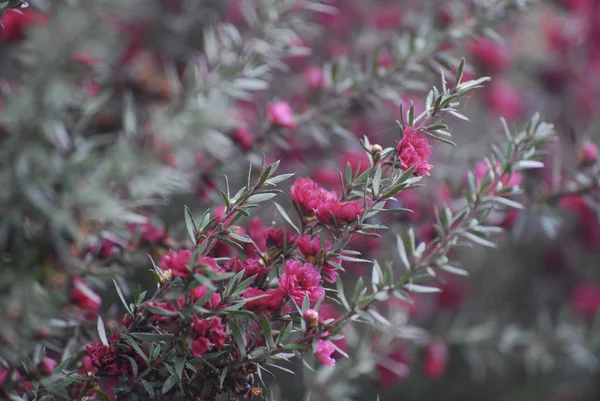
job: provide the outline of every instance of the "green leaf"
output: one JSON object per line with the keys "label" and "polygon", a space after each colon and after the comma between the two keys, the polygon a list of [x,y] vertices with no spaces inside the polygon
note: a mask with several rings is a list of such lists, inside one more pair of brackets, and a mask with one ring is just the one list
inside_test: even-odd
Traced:
{"label": "green leaf", "polygon": [[403,239],[402,239],[398,234],[396,238],[397,240],[397,249],[401,260],[407,270],[410,270],[410,265],[406,250]]}
{"label": "green leaf", "polygon": [[230,231],[229,236],[237,241],[244,243],[253,244],[254,242],[251,238],[245,235],[241,235]]}
{"label": "green leaf", "polygon": [[244,335],[240,328],[237,324],[236,322],[232,322],[231,327],[234,339],[241,359],[246,357],[246,345]]}
{"label": "green leaf", "polygon": [[178,381],[178,377],[175,375],[170,375],[165,381],[162,388],[162,393],[163,395],[169,392]]}
{"label": "green leaf", "polygon": [[341,278],[336,281],[337,294],[339,299],[346,310],[350,312],[351,308],[346,298]]}
{"label": "green leaf", "polygon": [[114,278],[112,280],[116,289],[118,295],[127,312],[132,316],[134,315],[132,311],[127,303],[123,294],[122,291]]}
{"label": "green leaf", "polygon": [[247,200],[248,203],[260,203],[270,199],[278,195],[274,193],[260,193],[262,194],[257,194],[250,196]]}
{"label": "green leaf", "polygon": [[462,233],[463,236],[471,241],[486,247],[495,248],[497,245],[493,242],[486,239],[480,237],[472,233],[468,232],[466,232]]}
{"label": "green leaf", "polygon": [[409,283],[408,283],[403,286],[407,289],[412,292],[419,293],[434,293],[439,292],[442,290],[440,288],[428,286],[420,285]]}
{"label": "green leaf", "polygon": [[289,216],[285,211],[278,203],[274,202],[274,204],[276,208],[280,214],[294,229],[300,236],[301,234],[301,232],[298,227],[294,224]]}
{"label": "green leaf", "polygon": [[134,349],[139,356],[148,364],[149,363],[149,359],[141,349],[137,343],[133,338],[128,335],[124,336],[126,342],[130,344]]}
{"label": "green leaf", "polygon": [[465,63],[465,61],[464,57],[463,57],[458,67],[455,80],[454,87],[455,88],[459,87],[458,86],[461,82],[463,75]]}
{"label": "green leaf", "polygon": [[294,176],[296,174],[292,173],[288,173],[290,174],[282,174],[271,178],[266,181],[265,184],[275,185],[280,183]]}
{"label": "green leaf", "polygon": [[190,209],[186,206],[185,207],[185,223],[188,234],[194,245],[198,244],[197,243],[197,235],[198,229],[195,222],[192,214]]}
{"label": "green leaf", "polygon": [[381,165],[379,165],[376,170],[372,183],[373,195],[376,199],[379,194],[380,186],[381,185],[382,171]]}
{"label": "green leaf", "polygon": [[272,329],[269,320],[265,317],[267,316],[263,315],[261,321],[262,319],[262,327],[267,347],[271,349],[275,347],[275,342],[274,344]]}
{"label": "green leaf", "polygon": [[132,372],[134,377],[137,377],[138,375],[139,368],[137,362],[131,357],[127,355],[123,354],[120,356],[122,356],[129,360],[131,364],[132,368]]}
{"label": "green leaf", "polygon": [[71,359],[71,355],[64,360],[55,368],[53,372],[54,374],[58,374],[62,372],[70,361]]}
{"label": "green leaf", "polygon": [[97,328],[100,340],[105,346],[108,346],[109,344],[104,324],[102,319],[99,315],[98,317]]}
{"label": "green leaf", "polygon": [[154,389],[146,380],[142,380],[141,383],[144,388],[148,393],[151,399],[155,399],[155,393]]}
{"label": "green leaf", "polygon": [[173,334],[164,334],[142,333],[130,333],[131,336],[145,342],[167,341],[173,338]]}
{"label": "green leaf", "polygon": [[178,316],[180,312],[176,311],[172,311],[164,309],[157,307],[146,305],[144,305],[144,308],[154,314],[156,314],[162,316]]}
{"label": "green leaf", "polygon": [[287,350],[302,350],[307,348],[307,345],[301,344],[296,344],[293,343],[289,344],[285,344],[281,346],[282,349]]}

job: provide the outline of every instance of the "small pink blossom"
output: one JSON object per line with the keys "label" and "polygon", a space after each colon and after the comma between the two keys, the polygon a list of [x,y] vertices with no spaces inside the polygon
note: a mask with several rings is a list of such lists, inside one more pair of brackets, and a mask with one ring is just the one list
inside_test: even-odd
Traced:
{"label": "small pink blossom", "polygon": [[266,108],[266,115],[273,125],[280,126],[285,128],[289,130],[293,130],[296,128],[296,124],[294,114],[292,109],[288,103],[283,101],[278,101],[273,103],[268,104]]}
{"label": "small pink blossom", "polygon": [[181,250],[177,252],[171,249],[160,261],[159,265],[162,270],[171,270],[172,274],[177,277],[181,277],[185,278],[191,276],[191,270],[188,266],[190,262],[192,256],[192,252],[188,250]]}
{"label": "small pink blossom", "polygon": [[396,29],[402,25],[402,12],[399,6],[391,5],[388,5],[373,9],[368,18],[373,26],[377,29],[382,30],[389,30]]}
{"label": "small pink blossom", "polygon": [[325,77],[323,70],[319,67],[314,66],[306,69],[303,75],[304,79],[311,88],[319,89],[327,87]]}
{"label": "small pink blossom", "polygon": [[295,243],[297,238],[291,231],[287,230],[284,227],[276,228],[272,226],[267,229],[267,237],[266,241],[267,247],[283,248],[284,244],[284,237],[285,239],[285,244],[289,246],[290,245]]}
{"label": "small pink blossom", "polygon": [[301,305],[307,294],[310,302],[315,303],[325,295],[324,288],[320,285],[321,281],[321,277],[319,273],[312,264],[308,263],[303,264],[297,260],[288,260],[285,265],[285,271],[278,280],[279,288],[284,292],[295,300],[297,304]]}
{"label": "small pink blossom", "polygon": [[316,209],[316,214],[319,220],[327,224],[332,224],[332,215],[337,223],[350,223],[363,213],[364,209],[361,202],[357,200],[345,202],[334,199],[329,200],[319,204]]}
{"label": "small pink blossom", "polygon": [[329,341],[320,339],[318,341],[318,346],[315,355],[320,362],[325,366],[331,367],[335,366],[335,359],[330,356],[335,352],[335,348],[333,346]]}
{"label": "small pink blossom", "polygon": [[75,277],[73,281],[73,286],[71,290],[71,303],[82,309],[89,310],[97,310],[100,308],[102,301],[101,297],[92,290],[84,279],[79,277]]}
{"label": "small pink blossom", "polygon": [[585,282],[580,282],[573,287],[570,294],[570,298],[571,306],[575,312],[584,317],[589,318],[593,318],[600,308],[600,286]]}
{"label": "small pink blossom", "polygon": [[471,42],[469,49],[474,58],[482,65],[489,70],[495,72],[500,72],[506,70],[510,65],[511,60],[510,58],[510,54],[507,49],[490,39],[486,38],[484,38]]}
{"label": "small pink blossom", "polygon": [[298,178],[291,187],[291,197],[293,202],[302,207],[305,213],[310,215],[314,215],[315,211],[320,204],[336,199],[337,199],[337,195],[333,192],[327,191],[319,186],[309,178]]}
{"label": "small pink blossom", "polygon": [[578,158],[581,165],[586,166],[590,166],[594,165],[597,161],[598,157],[598,149],[597,145],[590,141],[586,141],[581,147],[578,153]]}
{"label": "small pink blossom", "polygon": [[406,170],[414,166],[416,166],[414,173],[418,175],[430,176],[429,170],[434,166],[428,163],[432,152],[431,148],[427,139],[422,137],[420,133],[412,127],[405,127],[404,130],[402,139],[398,142],[397,147],[398,157],[401,167]]}
{"label": "small pink blossom", "polygon": [[210,342],[207,338],[203,337],[199,337],[199,338],[194,339],[192,343],[192,355],[195,357],[201,357],[210,347]]}
{"label": "small pink blossom", "polygon": [[525,111],[525,104],[520,92],[512,85],[508,82],[503,80],[494,80],[487,88],[485,100],[490,110],[510,121],[516,120],[522,117]]}
{"label": "small pink blossom", "polygon": [[442,339],[435,339],[429,344],[427,346],[425,350],[424,363],[424,370],[427,377],[433,380],[438,379],[444,375],[446,371],[448,358],[448,344]]}
{"label": "small pink blossom", "polygon": [[[221,301],[221,296],[218,292],[214,292],[209,299],[205,304],[200,306],[206,309],[215,309],[220,305]],[[201,299],[206,296],[207,292],[206,286],[202,285],[197,287],[189,292],[195,302],[197,302]],[[183,308],[183,307],[180,303],[180,307]]]}
{"label": "small pink blossom", "polygon": [[250,287],[245,290],[242,296],[245,299],[249,299],[257,297],[262,297],[257,299],[252,299],[245,304],[246,308],[253,311],[258,314],[272,315],[282,309],[282,312],[287,312],[286,306],[282,307],[286,294],[279,288],[266,290],[266,292],[256,287]]}
{"label": "small pink blossom", "polygon": [[242,150],[246,151],[250,149],[255,141],[255,137],[249,130],[247,126],[243,125],[234,130],[233,135],[233,139],[235,143],[239,145]]}
{"label": "small pink blossom", "polygon": [[242,262],[238,257],[234,257],[224,265],[224,270],[230,272],[239,272],[244,270],[244,278],[248,278],[253,276],[257,276],[257,280],[260,280],[267,272],[264,265],[262,261],[259,257],[255,257],[249,258]]}

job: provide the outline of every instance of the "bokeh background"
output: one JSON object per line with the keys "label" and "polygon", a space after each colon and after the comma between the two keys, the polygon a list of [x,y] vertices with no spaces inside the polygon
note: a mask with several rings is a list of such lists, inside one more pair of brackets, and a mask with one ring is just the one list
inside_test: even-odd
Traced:
{"label": "bokeh background", "polygon": [[[4,136],[0,137],[0,243],[14,258],[3,262],[1,333],[25,333],[18,346],[2,345],[2,357],[8,359],[35,346],[36,317],[56,313],[66,298],[67,272],[76,269],[98,276],[89,281],[103,297],[103,312],[119,320],[118,298],[105,278],[117,274],[128,296],[138,283],[151,288],[147,253],[157,258],[186,236],[182,218],[185,204],[197,215],[220,204],[225,174],[232,189],[245,184],[248,163],[281,159],[281,168],[332,189],[339,185],[338,170],[369,163],[357,139],[367,136],[371,142],[392,147],[399,138],[396,120],[413,105],[417,114],[423,110],[428,91],[444,77],[450,83],[462,56],[466,61],[465,80],[485,76],[493,78],[460,106],[468,122],[456,117],[449,123],[456,147],[435,142],[432,176],[426,179],[424,188],[401,193],[397,206],[414,209],[414,214],[383,220],[392,233],[379,240],[356,239],[351,245],[367,258],[400,266],[394,237],[412,227],[421,241],[433,238],[434,205],[458,205],[467,172],[504,138],[502,116],[510,129],[521,129],[535,111],[555,126],[558,139],[547,151],[544,168],[523,175],[523,210],[493,215],[493,223],[506,229],[496,249],[464,248],[450,255],[469,271],[469,277],[443,276],[444,292],[417,295],[413,306],[390,301],[380,309],[398,328],[378,333],[364,327],[350,327],[343,345],[352,358],[339,358],[336,370],[314,374],[297,365],[298,376],[280,375],[273,385],[277,399],[306,400],[306,388],[312,388],[311,400],[410,400],[508,400],[579,401],[600,399],[598,356],[600,352],[600,236],[597,150],[600,91],[600,0],[527,1],[337,0],[301,9],[295,1],[179,0],[100,1],[85,5],[75,1],[29,1],[29,8],[4,12],[0,56],[0,112]],[[34,303],[38,294],[22,280],[24,276],[41,277],[59,288],[56,303]],[[294,123],[274,125],[267,105],[280,101],[290,105]],[[249,230],[284,222],[272,207],[259,211],[260,219],[246,222]],[[368,265],[346,264],[345,283],[371,275]],[[11,304],[30,305],[24,322],[10,318]],[[291,210],[290,198],[284,194],[276,200]],[[149,216],[152,223],[142,223],[140,216]]]}

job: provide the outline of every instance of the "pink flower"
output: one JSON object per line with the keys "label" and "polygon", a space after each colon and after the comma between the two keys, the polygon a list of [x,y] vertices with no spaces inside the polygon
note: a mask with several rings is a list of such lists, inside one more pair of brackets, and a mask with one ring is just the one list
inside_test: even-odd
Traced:
{"label": "pink flower", "polygon": [[396,350],[384,357],[376,367],[376,369],[379,374],[379,382],[382,387],[386,387],[388,388],[394,386],[398,381],[407,377],[409,373],[409,363],[404,346],[399,346]]}
{"label": "pink flower", "polygon": [[[261,252],[267,252],[267,247],[266,243],[267,239],[267,229],[265,225],[260,217],[255,216],[251,218],[247,225],[247,233],[250,238],[254,241],[257,247]],[[248,256],[258,256],[254,247],[248,244],[245,250]]]}
{"label": "pink flower", "polygon": [[90,358],[93,365],[104,373],[110,376],[118,376],[122,374],[126,374],[128,370],[127,364],[122,361],[123,360],[118,359],[116,349],[111,346],[107,346],[100,343],[87,345],[86,350],[87,355]]}
{"label": "pink flower", "polygon": [[411,127],[406,127],[404,130],[402,139],[398,142],[397,147],[398,156],[401,167],[406,170],[414,166],[416,166],[414,173],[418,175],[430,176],[429,170],[434,166],[428,163],[432,152],[431,148],[427,139],[422,137],[418,131]]}
{"label": "pink flower", "polygon": [[[218,307],[222,300],[220,295],[218,292],[214,292],[209,299],[205,304],[200,306],[206,309],[214,309]],[[207,292],[206,286],[202,285],[197,287],[189,292],[195,302],[197,302],[201,299],[206,296]],[[183,307],[180,303],[180,308],[184,308]]]}
{"label": "pink flower", "polygon": [[193,340],[191,349],[192,351],[192,355],[195,357],[201,357],[210,347],[210,342],[207,338],[203,337],[200,337]]}
{"label": "pink flower", "polygon": [[313,181],[309,178],[298,178],[291,187],[291,197],[293,202],[298,205],[301,206],[305,213],[310,215],[314,215],[315,210],[322,202],[326,202],[337,198],[337,195],[333,192],[326,191],[325,189],[321,188]]}
{"label": "pink flower", "polygon": [[[173,302],[169,301],[161,301],[154,300],[146,303],[147,305],[152,307],[167,312],[163,314],[159,313],[153,313],[153,318],[158,322],[167,322],[172,321],[176,318],[173,313],[177,313],[178,311]],[[181,302],[178,302],[181,307],[183,307],[184,301],[183,299]]]}
{"label": "pink flower", "polygon": [[467,287],[461,281],[454,279],[450,278],[442,288],[441,292],[437,293],[437,305],[439,309],[444,310],[457,310],[465,301],[468,295],[467,291]]}
{"label": "pink flower", "polygon": [[[192,344],[192,351],[195,356],[201,356],[209,348],[211,342],[218,350],[222,349],[225,345],[227,337],[225,330],[220,317],[216,317],[209,320],[205,319],[201,319],[197,316],[194,316],[193,327],[196,338]],[[194,348],[194,342],[196,342],[195,349]]]}
{"label": "pink flower", "polygon": [[279,288],[285,293],[294,299],[298,305],[301,305],[307,294],[310,302],[315,303],[324,296],[325,292],[323,287],[320,285],[321,281],[321,276],[314,266],[309,263],[302,264],[299,260],[289,260],[286,263],[284,272],[278,280]]}
{"label": "pink flower", "polygon": [[141,229],[142,239],[151,243],[157,243],[161,241],[165,236],[165,230],[161,227],[155,226],[149,221],[146,223],[142,224]]}
{"label": "pink flower", "polygon": [[53,374],[54,370],[58,365],[58,363],[53,359],[46,357],[40,361],[39,368],[40,370],[43,374],[48,376]]}
{"label": "pink flower", "polygon": [[243,278],[248,278],[256,275],[259,281],[267,272],[263,263],[261,259],[257,257],[249,258],[242,262],[238,257],[234,257],[224,265],[224,270],[230,272],[239,272],[245,270]]}
{"label": "pink flower", "polygon": [[281,126],[289,130],[293,130],[296,128],[296,124],[293,111],[288,103],[283,101],[278,101],[273,103],[268,104],[266,108],[266,115],[273,125]]}
{"label": "pink flower", "polygon": [[291,231],[287,230],[284,227],[276,228],[272,226],[267,229],[267,237],[266,242],[268,247],[283,248],[284,244],[284,236],[285,238],[285,244],[289,246],[290,245],[295,243],[297,238]]}
{"label": "pink flower", "polygon": [[159,265],[162,270],[170,270],[174,276],[186,278],[191,275],[191,270],[188,266],[192,256],[192,252],[188,250],[182,250],[177,252],[173,250],[171,250],[160,260]]}
{"label": "pink flower", "polygon": [[[296,242],[298,249],[302,255],[309,263],[314,264],[317,256],[321,249],[321,241],[320,237],[316,237],[311,240],[311,236],[306,235],[298,238],[297,242]],[[338,276],[338,268],[328,262],[332,261],[338,264],[342,263],[341,259],[333,258],[332,259],[326,260],[321,271],[322,277],[326,282],[334,283]],[[325,241],[325,251],[329,251],[331,248],[331,243]]]}
{"label": "pink flower", "polygon": [[425,352],[424,369],[426,376],[433,380],[440,378],[445,374],[447,365],[448,355],[448,344],[442,339],[435,339],[426,348]]}
{"label": "pink flower", "polygon": [[[311,236],[309,235],[299,236],[296,242],[298,249],[304,258],[314,263],[314,258],[319,252],[322,248],[321,243],[321,238],[317,236],[311,240]],[[331,248],[331,243],[325,242],[326,246],[326,250]],[[313,256],[312,261],[310,260]]]}
{"label": "pink flower", "polygon": [[2,26],[0,29],[0,41],[2,42],[9,43],[23,38],[25,30],[31,26],[36,25],[42,25],[49,19],[45,16],[29,9],[10,9],[2,14],[0,21]]}
{"label": "pink flower", "polygon": [[519,91],[512,86],[509,82],[501,80],[494,80],[487,88],[485,101],[490,109],[497,114],[502,116],[511,121],[519,119],[523,114],[525,110],[525,104]]}
{"label": "pink flower", "polygon": [[324,73],[322,69],[318,67],[313,66],[306,69],[303,75],[305,80],[310,87],[316,89],[323,88],[327,87]]}
{"label": "pink flower", "polygon": [[395,29],[401,26],[402,22],[402,12],[399,6],[389,5],[374,9],[371,13],[369,17],[370,22],[376,29],[383,30],[390,30]]}
{"label": "pink flower", "polygon": [[357,200],[345,202],[340,201],[336,199],[332,199],[321,203],[317,206],[316,213],[319,220],[330,225],[332,223],[331,216],[333,216],[338,224],[343,222],[346,223],[350,223],[363,213],[364,209],[360,201]]}
{"label": "pink flower", "polygon": [[578,153],[578,158],[581,165],[586,166],[591,166],[595,164],[598,158],[598,149],[597,145],[590,141],[586,141],[580,149]]}
{"label": "pink flower", "polygon": [[265,292],[258,288],[254,287],[250,287],[245,290],[242,296],[244,299],[248,299],[262,296],[262,298],[251,300],[245,304],[246,308],[258,314],[263,314],[272,315],[279,311],[285,298],[285,293],[280,289],[271,289]]}
{"label": "pink flower", "polygon": [[590,319],[594,317],[600,308],[600,286],[585,282],[580,282],[571,290],[570,297],[571,306],[575,312],[582,316]]}
{"label": "pink flower", "polygon": [[73,286],[71,290],[71,303],[82,309],[89,310],[97,310],[100,308],[102,301],[101,297],[92,290],[89,286],[85,280],[79,277],[75,277],[73,281]]}
{"label": "pink flower", "polygon": [[234,130],[233,134],[233,138],[235,142],[239,145],[242,150],[246,151],[250,149],[255,140],[254,135],[249,131],[247,126],[243,125]]}
{"label": "pink flower", "polygon": [[322,167],[324,168],[319,168],[314,171],[312,175],[315,181],[324,186],[330,188],[334,186],[339,184],[340,180],[338,170],[334,168],[326,167]]}
{"label": "pink flower", "polygon": [[469,49],[471,53],[478,62],[489,70],[495,72],[500,72],[506,70],[509,66],[511,61],[510,59],[510,55],[506,48],[501,46],[492,40],[487,38],[483,38],[476,41],[471,42]]}
{"label": "pink flower", "polygon": [[335,360],[331,356],[335,351],[335,349],[329,341],[325,340],[319,339],[317,349],[315,355],[324,366],[332,367],[335,366]]}
{"label": "pink flower", "polygon": [[336,258],[332,258],[327,260],[324,264],[321,271],[322,279],[330,283],[335,283],[339,274],[338,272],[338,268],[328,262],[333,262],[339,265],[342,263],[341,259]]}

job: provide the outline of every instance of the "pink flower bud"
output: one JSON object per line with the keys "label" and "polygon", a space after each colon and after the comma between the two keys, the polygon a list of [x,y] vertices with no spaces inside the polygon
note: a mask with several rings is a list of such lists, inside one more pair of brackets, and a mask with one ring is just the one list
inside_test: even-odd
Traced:
{"label": "pink flower bud", "polygon": [[375,144],[371,145],[371,152],[376,153],[382,152],[383,150],[382,146],[378,144]]}
{"label": "pink flower bud", "polygon": [[54,371],[54,369],[58,366],[57,362],[53,359],[46,357],[40,361],[39,368],[41,373],[48,376],[51,375]]}
{"label": "pink flower bud", "polygon": [[313,328],[317,326],[319,322],[319,316],[318,312],[313,309],[308,309],[303,313],[303,317],[305,321],[306,321],[309,328]]}

